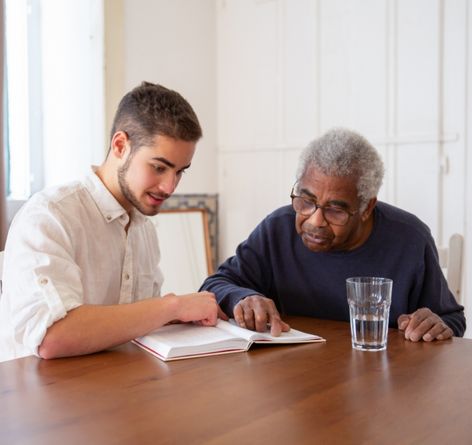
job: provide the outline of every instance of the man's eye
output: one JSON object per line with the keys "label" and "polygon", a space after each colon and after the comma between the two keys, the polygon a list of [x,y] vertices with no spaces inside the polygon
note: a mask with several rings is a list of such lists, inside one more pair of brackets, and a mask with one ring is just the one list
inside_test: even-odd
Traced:
{"label": "man's eye", "polygon": [[164,173],[166,171],[166,167],[161,165],[156,165],[155,164],[154,169],[157,173]]}
{"label": "man's eye", "polygon": [[347,212],[344,209],[335,207],[325,207],[324,210],[333,214],[342,214]]}
{"label": "man's eye", "polygon": [[306,198],[302,198],[304,205],[308,206],[312,206],[316,204],[311,200]]}

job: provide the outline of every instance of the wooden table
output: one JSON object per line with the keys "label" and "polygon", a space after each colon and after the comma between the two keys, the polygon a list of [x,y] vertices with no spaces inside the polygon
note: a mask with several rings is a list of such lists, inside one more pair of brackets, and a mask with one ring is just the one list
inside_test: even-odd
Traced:
{"label": "wooden table", "polygon": [[249,352],[164,363],[132,344],[127,344],[109,351],[83,357],[45,361],[30,357],[0,364],[0,443],[5,444],[228,444],[396,444],[472,444],[472,340],[460,339],[430,343],[412,343],[404,340],[400,332],[390,329],[387,352],[362,352],[351,349],[349,323],[297,318],[287,318],[293,327],[326,337],[327,343],[283,346],[254,346]]}

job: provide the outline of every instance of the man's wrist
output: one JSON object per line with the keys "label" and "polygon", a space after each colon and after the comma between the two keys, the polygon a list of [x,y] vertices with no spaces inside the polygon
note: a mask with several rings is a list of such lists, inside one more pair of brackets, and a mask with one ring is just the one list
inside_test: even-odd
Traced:
{"label": "man's wrist", "polygon": [[161,306],[157,309],[160,311],[160,316],[165,313],[165,318],[168,319],[167,322],[180,319],[180,313],[181,301],[177,295],[173,293],[170,293],[158,298],[161,302]]}

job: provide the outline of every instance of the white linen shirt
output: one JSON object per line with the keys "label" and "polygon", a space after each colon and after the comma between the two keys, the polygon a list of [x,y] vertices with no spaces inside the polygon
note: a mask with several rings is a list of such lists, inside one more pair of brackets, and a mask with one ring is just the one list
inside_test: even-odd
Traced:
{"label": "white linen shirt", "polygon": [[19,356],[29,353],[36,354],[48,328],[58,320],[66,316],[67,312],[83,304],[95,304],[108,305],[127,303],[159,295],[163,279],[159,266],[160,254],[155,227],[150,220],[135,209],[131,213],[131,222],[128,214],[108,190],[94,172],[83,180],[45,190],[34,195],[20,210],[15,217],[10,228],[5,249],[3,281],[3,294],[0,299],[0,320],[7,321],[10,327],[4,326],[3,334],[10,343],[10,353]]}

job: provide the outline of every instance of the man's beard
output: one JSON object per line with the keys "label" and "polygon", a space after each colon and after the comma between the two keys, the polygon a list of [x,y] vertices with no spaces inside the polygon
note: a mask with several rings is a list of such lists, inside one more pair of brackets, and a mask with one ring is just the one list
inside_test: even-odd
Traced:
{"label": "man's beard", "polygon": [[131,189],[126,179],[126,174],[129,168],[133,155],[131,154],[123,166],[119,168],[117,174],[119,187],[122,194],[139,212],[147,216],[152,216],[156,215],[159,211],[159,207],[147,207],[142,204],[138,199]]}

